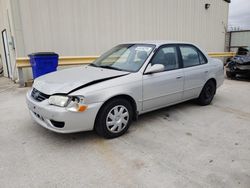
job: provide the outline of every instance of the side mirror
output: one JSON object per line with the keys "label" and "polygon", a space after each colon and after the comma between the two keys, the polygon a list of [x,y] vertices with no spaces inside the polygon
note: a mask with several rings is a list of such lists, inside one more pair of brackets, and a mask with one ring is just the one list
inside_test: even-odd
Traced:
{"label": "side mirror", "polygon": [[154,64],[153,66],[149,66],[145,72],[145,74],[151,74],[159,72],[163,72],[165,69],[164,65],[160,64]]}

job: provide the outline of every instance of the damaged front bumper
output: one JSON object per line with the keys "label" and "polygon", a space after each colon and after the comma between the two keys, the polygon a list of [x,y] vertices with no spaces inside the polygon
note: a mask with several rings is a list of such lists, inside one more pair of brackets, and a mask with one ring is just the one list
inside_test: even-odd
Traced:
{"label": "damaged front bumper", "polygon": [[93,130],[96,116],[102,104],[103,103],[99,103],[89,104],[87,110],[83,112],[72,112],[65,109],[66,108],[51,105],[48,103],[48,99],[39,102],[35,100],[31,97],[31,92],[28,92],[26,96],[26,100],[29,111],[33,120],[43,127],[55,132],[62,133],[71,133],[76,132]]}

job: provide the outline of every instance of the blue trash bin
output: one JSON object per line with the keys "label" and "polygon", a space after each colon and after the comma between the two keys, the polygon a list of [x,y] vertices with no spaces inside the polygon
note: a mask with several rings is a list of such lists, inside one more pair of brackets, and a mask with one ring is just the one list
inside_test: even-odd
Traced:
{"label": "blue trash bin", "polygon": [[59,55],[53,52],[40,52],[38,53],[33,53],[28,55],[30,59],[30,63],[32,67],[33,77],[33,79],[51,72],[53,72],[57,70],[58,63],[58,59]]}

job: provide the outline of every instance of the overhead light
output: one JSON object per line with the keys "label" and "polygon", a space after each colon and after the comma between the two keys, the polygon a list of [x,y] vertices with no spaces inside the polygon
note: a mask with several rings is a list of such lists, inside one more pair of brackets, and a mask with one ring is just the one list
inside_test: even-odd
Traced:
{"label": "overhead light", "polygon": [[207,3],[206,2],[205,7],[206,10],[209,9],[209,8],[211,4]]}

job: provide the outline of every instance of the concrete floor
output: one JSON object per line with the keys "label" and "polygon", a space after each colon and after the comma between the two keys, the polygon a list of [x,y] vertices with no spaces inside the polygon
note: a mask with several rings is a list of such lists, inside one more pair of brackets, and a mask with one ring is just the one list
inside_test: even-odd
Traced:
{"label": "concrete floor", "polygon": [[218,91],[212,105],[203,107],[199,106],[192,102],[188,102],[143,115],[131,127],[127,134],[119,138],[111,140],[106,140],[91,132],[66,135],[62,135],[51,132],[35,124],[30,118],[25,103],[25,94],[29,88],[21,89],[6,79],[0,77],[0,124],[1,128],[0,135],[0,187],[135,187],[231,187],[250,187],[250,82],[245,80],[225,80],[224,84]]}

